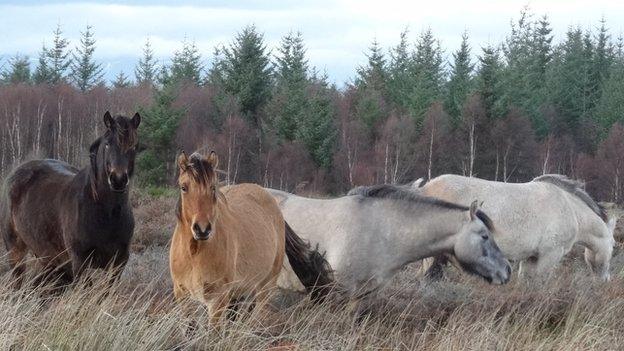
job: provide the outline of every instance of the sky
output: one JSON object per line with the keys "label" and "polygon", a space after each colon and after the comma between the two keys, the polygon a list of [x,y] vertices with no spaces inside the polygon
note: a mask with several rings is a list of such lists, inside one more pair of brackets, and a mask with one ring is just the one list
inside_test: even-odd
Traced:
{"label": "sky", "polygon": [[331,81],[340,85],[353,77],[358,66],[366,62],[365,52],[375,38],[386,49],[396,45],[403,30],[408,29],[410,41],[415,42],[419,33],[429,27],[440,41],[447,58],[458,48],[463,31],[468,31],[473,53],[478,53],[479,48],[490,43],[498,44],[509,34],[511,21],[518,18],[520,11],[527,5],[536,16],[548,15],[557,41],[563,37],[570,26],[579,26],[584,29],[593,29],[604,16],[612,35],[617,36],[624,31],[624,2],[616,0],[547,0],[537,1],[515,0],[439,0],[421,1],[373,0],[354,0],[244,1],[240,0],[196,1],[127,1],[123,2],[97,1],[0,1],[0,60],[4,61],[17,53],[28,56],[35,61],[43,43],[50,43],[53,31],[59,23],[72,46],[77,43],[81,32],[88,24],[93,27],[97,42],[96,59],[104,64],[107,73],[106,78],[111,80],[120,70],[131,76],[145,41],[149,37],[158,59],[166,63],[185,38],[196,42],[206,64],[209,65],[214,47],[221,44],[229,44],[237,32],[246,25],[253,24],[263,33],[268,47],[275,53],[281,37],[291,31],[300,31],[304,37],[310,64],[327,73]]}

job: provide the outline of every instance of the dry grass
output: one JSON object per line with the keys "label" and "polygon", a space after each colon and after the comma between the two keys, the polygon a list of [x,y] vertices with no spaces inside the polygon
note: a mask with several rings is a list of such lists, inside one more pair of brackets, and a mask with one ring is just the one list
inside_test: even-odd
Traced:
{"label": "dry grass", "polygon": [[152,199],[142,194],[137,204],[137,240],[142,249],[134,252],[121,280],[110,289],[96,273],[92,285],[80,284],[58,295],[46,294],[43,288],[9,289],[10,275],[5,272],[0,278],[0,350],[259,350],[377,350],[382,349],[471,350],[571,350],[576,349],[612,350],[624,348],[624,254],[619,249],[613,261],[613,281],[607,284],[593,281],[580,259],[573,257],[567,260],[555,279],[542,287],[514,281],[505,286],[490,286],[475,278],[465,276],[449,270],[449,280],[427,285],[419,284],[414,266],[403,270],[383,292],[372,307],[370,316],[359,322],[339,304],[331,301],[317,307],[297,294],[276,292],[270,306],[227,323],[219,330],[210,329],[203,308],[193,303],[178,305],[171,300],[166,241],[170,234],[174,202],[167,198]]}

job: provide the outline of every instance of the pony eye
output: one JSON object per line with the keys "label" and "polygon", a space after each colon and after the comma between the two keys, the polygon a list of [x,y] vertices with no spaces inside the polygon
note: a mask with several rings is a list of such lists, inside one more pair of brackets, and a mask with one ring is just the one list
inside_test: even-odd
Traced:
{"label": "pony eye", "polygon": [[481,236],[483,240],[487,240],[489,238],[487,234],[482,234]]}
{"label": "pony eye", "polygon": [[180,188],[183,193],[186,193],[188,189],[187,188],[185,185],[182,185]]}

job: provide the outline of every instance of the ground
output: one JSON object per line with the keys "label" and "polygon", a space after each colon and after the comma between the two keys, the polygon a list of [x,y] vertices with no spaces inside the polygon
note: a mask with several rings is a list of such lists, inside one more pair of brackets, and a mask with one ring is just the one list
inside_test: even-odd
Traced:
{"label": "ground", "polygon": [[[506,286],[491,286],[477,278],[464,275],[453,269],[447,269],[447,278],[441,282],[424,284],[417,277],[417,263],[401,271],[383,291],[366,318],[358,319],[340,303],[331,300],[316,306],[300,294],[276,291],[269,307],[240,317],[216,330],[208,326],[206,314],[200,306],[191,302],[180,304],[173,302],[168,267],[168,243],[175,222],[173,193],[167,192],[156,196],[136,191],[132,195],[137,225],[131,257],[120,282],[110,289],[96,276],[92,284],[81,284],[60,294],[49,294],[43,289],[11,288],[5,258],[1,259],[0,294],[0,349],[5,350],[265,350],[358,350],[366,349],[487,350],[511,349],[516,350],[565,350],[580,349],[609,350],[624,349],[624,254],[622,249],[624,218],[617,229],[618,244],[612,262],[612,282],[602,284],[592,278],[582,259],[582,250],[576,249],[568,256],[554,278],[542,287],[514,279]],[[624,211],[612,209],[620,217]]]}

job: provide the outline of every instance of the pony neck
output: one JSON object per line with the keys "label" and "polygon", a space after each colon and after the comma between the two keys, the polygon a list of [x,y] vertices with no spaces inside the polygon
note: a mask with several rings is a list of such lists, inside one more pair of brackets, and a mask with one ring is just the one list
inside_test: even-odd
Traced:
{"label": "pony neck", "polygon": [[[415,261],[445,253],[453,254],[456,241],[459,233],[464,224],[468,221],[466,211],[431,207],[424,205],[409,211],[400,213],[400,220],[391,221],[396,228],[388,228],[388,232],[395,233],[396,237],[395,254],[401,266]],[[414,215],[414,210],[419,213]]]}

